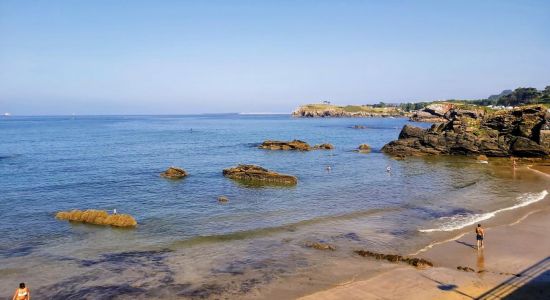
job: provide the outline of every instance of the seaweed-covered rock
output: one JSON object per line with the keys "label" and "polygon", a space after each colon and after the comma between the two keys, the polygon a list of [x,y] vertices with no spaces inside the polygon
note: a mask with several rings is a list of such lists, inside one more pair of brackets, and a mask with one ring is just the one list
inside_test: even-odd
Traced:
{"label": "seaweed-covered rock", "polygon": [[299,140],[287,141],[281,141],[267,140],[262,143],[262,144],[258,147],[262,149],[273,150],[292,150],[307,151],[311,150],[311,146],[307,143],[303,141]]}
{"label": "seaweed-covered rock", "polygon": [[174,179],[180,179],[187,176],[188,175],[186,171],[180,168],[174,167],[170,167],[165,171],[163,172],[159,175],[165,178]]}
{"label": "seaweed-covered rock", "polygon": [[550,124],[546,118],[548,113],[543,106],[527,106],[508,111],[500,111],[488,114],[480,110],[468,110],[451,108],[444,116],[449,119],[446,123],[433,125],[428,130],[408,125],[404,126],[399,135],[398,139],[387,144],[382,148],[383,152],[396,156],[433,155],[443,154],[448,155],[479,155],[494,156],[547,157],[550,153],[550,131],[546,131],[546,124]]}
{"label": "seaweed-covered rock", "polygon": [[56,214],[56,218],[60,220],[66,220],[75,222],[79,222],[92,224],[119,227],[135,227],[137,224],[136,220],[130,215],[126,214],[109,214],[104,210],[73,210],[71,211],[61,211]]}
{"label": "seaweed-covered rock", "polygon": [[332,250],[332,251],[336,250],[336,247],[332,245],[327,243],[317,242],[308,242],[304,245],[307,247],[312,248],[319,250]]}
{"label": "seaweed-covered rock", "polygon": [[253,165],[239,165],[233,168],[223,169],[223,175],[229,178],[237,180],[246,182],[264,184],[287,185],[297,185],[297,178],[294,176],[279,173],[268,170],[259,166]]}
{"label": "seaweed-covered rock", "polygon": [[420,258],[413,258],[405,257],[400,255],[392,254],[388,254],[378,253],[366,250],[358,250],[353,252],[357,254],[364,257],[369,257],[374,258],[378,260],[386,260],[390,262],[403,262],[416,267],[421,268],[431,267],[434,265],[430,261]]}

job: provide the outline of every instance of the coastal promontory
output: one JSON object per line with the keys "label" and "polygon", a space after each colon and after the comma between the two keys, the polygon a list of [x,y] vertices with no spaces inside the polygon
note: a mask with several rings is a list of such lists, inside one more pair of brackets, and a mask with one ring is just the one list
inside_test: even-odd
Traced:
{"label": "coastal promontory", "polygon": [[384,107],[380,107],[373,105],[356,105],[338,106],[330,104],[307,104],[299,107],[292,112],[292,116],[297,117],[393,117],[404,116],[405,112],[398,107],[392,106]]}

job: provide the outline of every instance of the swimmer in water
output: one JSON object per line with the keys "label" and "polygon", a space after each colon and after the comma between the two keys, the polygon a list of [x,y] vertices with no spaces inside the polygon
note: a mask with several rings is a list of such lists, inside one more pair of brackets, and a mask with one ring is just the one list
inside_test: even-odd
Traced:
{"label": "swimmer in water", "polygon": [[391,173],[392,169],[391,170],[391,166],[388,165],[386,168],[386,171],[389,173]]}
{"label": "swimmer in water", "polygon": [[327,172],[330,172],[332,168],[330,167],[332,166],[327,166],[326,169]]}

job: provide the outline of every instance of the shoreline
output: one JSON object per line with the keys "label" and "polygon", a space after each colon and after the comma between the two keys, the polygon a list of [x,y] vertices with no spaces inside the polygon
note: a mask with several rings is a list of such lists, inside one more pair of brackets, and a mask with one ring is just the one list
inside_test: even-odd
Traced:
{"label": "shoreline", "polygon": [[[462,233],[453,238],[435,243],[420,250],[413,256],[430,260],[434,263],[434,267],[422,270],[400,264],[384,263],[395,267],[375,276],[364,280],[349,282],[345,284],[339,283],[326,290],[315,292],[300,298],[302,300],[325,299],[471,299],[499,294],[499,297],[510,295],[517,298],[550,296],[550,251],[550,207],[529,212],[510,224],[500,225],[486,229],[486,245],[484,249],[474,250],[475,237],[472,232]],[[472,268],[476,272],[468,272],[457,270],[459,266]],[[530,266],[537,266],[540,271],[532,275],[529,270]]]}

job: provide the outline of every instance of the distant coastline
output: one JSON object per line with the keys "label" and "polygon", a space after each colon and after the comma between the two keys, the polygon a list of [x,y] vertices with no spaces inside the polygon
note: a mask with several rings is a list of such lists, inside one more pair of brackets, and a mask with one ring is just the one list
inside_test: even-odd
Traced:
{"label": "distant coastline", "polygon": [[340,106],[329,104],[306,104],[299,107],[292,112],[292,116],[297,117],[407,117],[410,115],[401,109],[402,108],[392,106],[386,107],[380,107],[373,105],[354,105]]}

